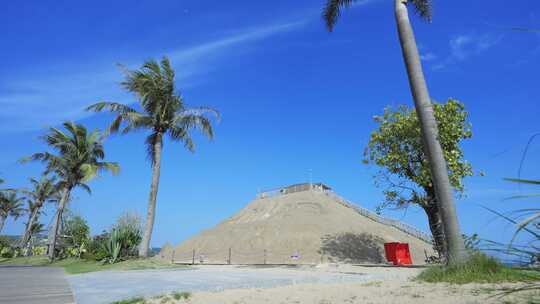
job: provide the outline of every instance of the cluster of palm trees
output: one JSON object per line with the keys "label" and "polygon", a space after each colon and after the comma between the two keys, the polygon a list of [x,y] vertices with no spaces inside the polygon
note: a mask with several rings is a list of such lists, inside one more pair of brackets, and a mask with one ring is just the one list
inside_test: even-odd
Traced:
{"label": "cluster of palm trees", "polygon": [[[53,259],[60,218],[63,211],[70,198],[71,191],[78,187],[90,192],[90,188],[86,183],[102,171],[118,172],[118,164],[103,161],[105,156],[102,143],[105,136],[119,131],[123,134],[139,130],[150,131],[145,141],[152,168],[152,178],[145,229],[139,255],[147,257],[154,221],[159,181],[162,151],[165,137],[173,141],[182,142],[188,150],[194,150],[194,145],[189,132],[193,129],[199,129],[210,138],[214,137],[209,115],[219,117],[218,112],[210,108],[186,108],[181,95],[177,93],[174,82],[175,74],[168,59],[164,58],[161,62],[147,61],[140,69],[132,71],[125,69],[126,77],[122,85],[128,91],[135,94],[139,102],[139,109],[116,102],[101,102],[88,107],[87,110],[96,112],[107,111],[114,113],[115,117],[104,133],[96,131],[88,133],[84,126],[70,122],[63,123],[67,133],[53,127],[44,139],[55,153],[44,152],[35,154],[23,161],[35,160],[43,162],[46,166],[45,175],[53,176],[56,192],[53,198],[33,198],[36,211],[30,212],[30,217],[36,218],[43,203],[48,200],[58,201],[50,238],[49,255]],[[410,4],[422,19],[431,21],[431,0],[394,0],[394,11],[403,55],[416,110],[420,121],[424,147],[429,163],[437,200],[437,205],[440,210],[447,247],[446,256],[450,265],[464,262],[467,257],[457,219],[447,167],[438,138],[437,125],[422,68],[419,54],[408,14],[408,8]],[[323,18],[329,31],[333,30],[343,8],[350,7],[357,0],[327,0],[323,13]],[[17,215],[17,199],[8,194],[2,197],[2,201],[10,201],[11,207],[0,210],[1,225],[7,215]],[[33,225],[30,218],[26,227]]]}
{"label": "cluster of palm trees", "polygon": [[148,256],[155,214],[160,172],[161,155],[165,137],[174,142],[182,142],[188,150],[193,151],[195,146],[190,133],[193,129],[198,129],[210,138],[214,137],[210,114],[219,117],[218,111],[208,107],[190,108],[186,107],[175,86],[175,74],[170,62],[166,57],[159,62],[150,59],[138,70],[125,70],[125,80],[121,83],[125,89],[135,95],[139,103],[139,108],[115,102],[102,102],[89,106],[86,110],[98,112],[106,110],[115,113],[116,117],[104,132],[97,130],[89,132],[84,125],[68,121],[63,123],[63,130],[52,127],[41,139],[49,146],[49,151],[36,153],[24,158],[20,162],[38,161],[44,164],[45,169],[40,180],[31,179],[32,189],[21,191],[22,196],[17,196],[17,191],[10,189],[2,190],[0,216],[1,226],[8,216],[18,217],[23,213],[22,202],[25,198],[28,202],[27,211],[29,215],[25,231],[21,239],[21,248],[25,248],[24,252],[28,254],[28,244],[34,230],[39,227],[38,218],[45,203],[52,202],[56,204],[56,208],[49,234],[48,254],[51,261],[56,257],[58,236],[63,213],[71,198],[72,191],[79,188],[91,193],[88,182],[103,172],[109,171],[116,175],[119,171],[119,164],[105,161],[105,153],[103,142],[108,135],[119,131],[123,134],[139,130],[150,131],[145,141],[152,166],[152,178],[145,229],[138,255],[144,257]]}

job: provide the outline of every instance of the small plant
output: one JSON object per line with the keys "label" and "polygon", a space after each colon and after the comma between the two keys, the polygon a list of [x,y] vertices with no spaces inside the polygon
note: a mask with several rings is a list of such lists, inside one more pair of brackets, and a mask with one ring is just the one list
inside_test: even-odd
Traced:
{"label": "small plant", "polygon": [[147,303],[145,299],[141,297],[136,297],[134,298],[123,300],[113,302],[110,304],[143,304]]}
{"label": "small plant", "polygon": [[115,263],[118,259],[121,249],[121,245],[120,240],[121,236],[119,231],[114,229],[113,230],[110,235],[108,240],[103,244],[105,252],[107,253],[107,257],[106,260],[111,264]]}
{"label": "small plant", "polygon": [[160,304],[165,304],[170,302],[172,300],[168,297],[162,297],[160,301]]}
{"label": "small plant", "polygon": [[187,300],[191,297],[191,293],[189,292],[176,292],[172,294],[172,296],[175,300],[179,300],[183,299]]}

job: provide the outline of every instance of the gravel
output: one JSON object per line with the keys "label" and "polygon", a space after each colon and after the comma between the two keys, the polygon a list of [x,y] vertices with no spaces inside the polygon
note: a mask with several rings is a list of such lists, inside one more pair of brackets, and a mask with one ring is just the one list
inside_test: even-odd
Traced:
{"label": "gravel", "polygon": [[148,297],[178,291],[192,292],[197,291],[220,291],[226,289],[251,288],[267,288],[305,283],[349,283],[364,282],[379,279],[378,275],[319,271],[307,268],[296,269],[283,267],[269,267],[265,268],[222,266],[203,266],[194,268],[178,269],[131,271],[105,271],[67,276],[78,304],[91,304],[110,303],[115,301],[139,296]]}

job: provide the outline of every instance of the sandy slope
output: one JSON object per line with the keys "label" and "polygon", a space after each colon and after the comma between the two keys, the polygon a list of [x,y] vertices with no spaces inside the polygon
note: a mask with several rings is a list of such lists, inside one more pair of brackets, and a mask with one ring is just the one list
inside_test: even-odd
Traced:
{"label": "sandy slope", "polygon": [[[188,262],[192,260],[194,249],[196,253],[196,262],[202,260],[206,263],[227,263],[230,249],[232,264],[245,263],[319,263],[323,262],[372,263],[384,262],[383,243],[396,241],[409,243],[414,264],[423,264],[425,257],[424,251],[433,254],[431,245],[393,227],[381,224],[361,215],[352,209],[339,203],[335,198],[324,193],[312,191],[306,191],[270,198],[254,200],[235,215],[214,227],[199,234],[175,247],[174,252],[174,260]],[[173,252],[173,248],[166,245],[159,256],[170,261]]]}

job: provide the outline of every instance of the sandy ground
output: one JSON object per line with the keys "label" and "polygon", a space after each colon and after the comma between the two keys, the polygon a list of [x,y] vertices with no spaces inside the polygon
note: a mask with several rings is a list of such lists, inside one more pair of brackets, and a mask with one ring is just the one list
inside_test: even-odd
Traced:
{"label": "sandy ground", "polygon": [[472,303],[538,303],[530,301],[531,297],[513,296],[499,297],[500,289],[517,286],[510,284],[474,284],[460,285],[434,284],[415,282],[411,280],[421,269],[343,266],[344,267],[322,267],[314,271],[347,272],[383,275],[385,279],[364,283],[318,284],[302,284],[264,289],[234,289],[217,292],[195,292],[187,299],[174,300],[173,295],[163,296],[159,298],[150,299],[147,303],[182,303],[201,304],[226,303],[235,304],[292,303],[296,304],[301,303],[327,304],[334,303],[397,303],[410,304],[435,303],[439,304]]}

